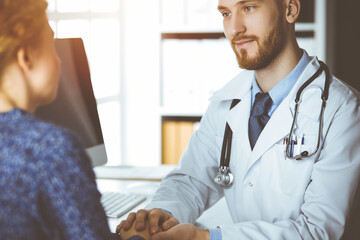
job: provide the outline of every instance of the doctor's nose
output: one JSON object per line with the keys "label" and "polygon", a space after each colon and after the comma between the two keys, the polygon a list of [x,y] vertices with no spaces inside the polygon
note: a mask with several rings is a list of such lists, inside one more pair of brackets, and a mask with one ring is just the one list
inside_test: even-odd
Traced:
{"label": "doctor's nose", "polygon": [[243,20],[241,16],[237,16],[236,14],[232,14],[229,20],[225,20],[224,23],[224,29],[226,36],[229,40],[233,39],[234,37],[240,34],[244,34],[246,31],[246,27]]}

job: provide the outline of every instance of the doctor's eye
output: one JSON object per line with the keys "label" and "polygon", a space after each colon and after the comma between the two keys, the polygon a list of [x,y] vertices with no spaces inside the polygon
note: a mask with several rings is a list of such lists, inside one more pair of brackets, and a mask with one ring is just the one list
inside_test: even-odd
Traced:
{"label": "doctor's eye", "polygon": [[244,9],[245,12],[253,12],[255,10],[255,6],[246,6]]}
{"label": "doctor's eye", "polygon": [[231,13],[229,12],[222,12],[221,15],[225,18],[231,15]]}

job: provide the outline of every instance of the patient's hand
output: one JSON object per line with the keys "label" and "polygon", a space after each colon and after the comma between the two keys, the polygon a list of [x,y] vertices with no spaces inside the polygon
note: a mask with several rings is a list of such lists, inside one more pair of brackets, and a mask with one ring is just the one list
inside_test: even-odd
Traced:
{"label": "patient's hand", "polygon": [[173,227],[179,223],[177,219],[170,214],[160,209],[156,209],[146,210],[142,209],[135,213],[130,213],[127,220],[121,222],[118,226],[116,230],[117,234],[123,231],[127,231],[130,229],[134,229],[135,232],[141,232],[145,230],[152,235],[162,231],[165,231]]}
{"label": "patient's hand", "polygon": [[138,232],[135,228],[135,224],[132,224],[131,228],[125,231],[126,230],[122,229],[120,231],[120,239],[123,240],[150,240],[151,238],[149,230],[149,225],[148,221],[145,221],[145,226],[143,230],[139,231]]}

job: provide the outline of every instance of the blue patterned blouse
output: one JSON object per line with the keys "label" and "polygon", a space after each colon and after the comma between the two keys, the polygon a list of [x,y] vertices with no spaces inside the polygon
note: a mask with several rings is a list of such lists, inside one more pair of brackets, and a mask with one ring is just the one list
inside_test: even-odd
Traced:
{"label": "blue patterned blouse", "polygon": [[5,113],[0,113],[0,240],[35,240],[50,239],[54,240],[83,239],[89,240],[112,239],[113,235],[110,232],[105,214],[100,202],[100,194],[97,189],[95,178],[89,159],[76,137],[68,131],[48,123],[42,122],[32,115],[19,109],[15,109]]}

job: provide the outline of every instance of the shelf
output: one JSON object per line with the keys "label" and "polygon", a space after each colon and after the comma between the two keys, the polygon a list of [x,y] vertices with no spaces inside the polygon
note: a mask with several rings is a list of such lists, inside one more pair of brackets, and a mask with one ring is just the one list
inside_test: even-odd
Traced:
{"label": "shelf", "polygon": [[201,117],[205,112],[206,108],[200,109],[192,109],[186,108],[182,109],[176,108],[162,108],[160,111],[160,116],[163,117]]}
{"label": "shelf", "polygon": [[[225,37],[223,28],[222,27],[216,28],[218,27],[198,26],[191,26],[185,25],[183,26],[170,26],[166,27],[162,26],[160,30],[162,36],[174,36],[174,33],[175,34],[179,35],[181,40],[181,35],[185,35],[184,36],[193,34],[197,34],[201,35],[201,34],[213,36],[216,34],[223,35],[221,36]],[[316,24],[314,23],[307,23],[299,22],[295,24],[295,30],[298,31],[315,31],[316,29]]]}
{"label": "shelf", "polygon": [[226,38],[224,33],[222,32],[172,32],[170,33],[162,33],[161,35],[161,39],[179,39],[183,40],[188,39],[194,40],[209,39],[217,39]]}
{"label": "shelf", "polygon": [[165,26],[163,25],[160,30],[162,34],[163,33],[219,33],[219,32],[223,33],[223,29],[222,26],[218,27],[200,26],[191,26],[187,25],[177,26]]}

